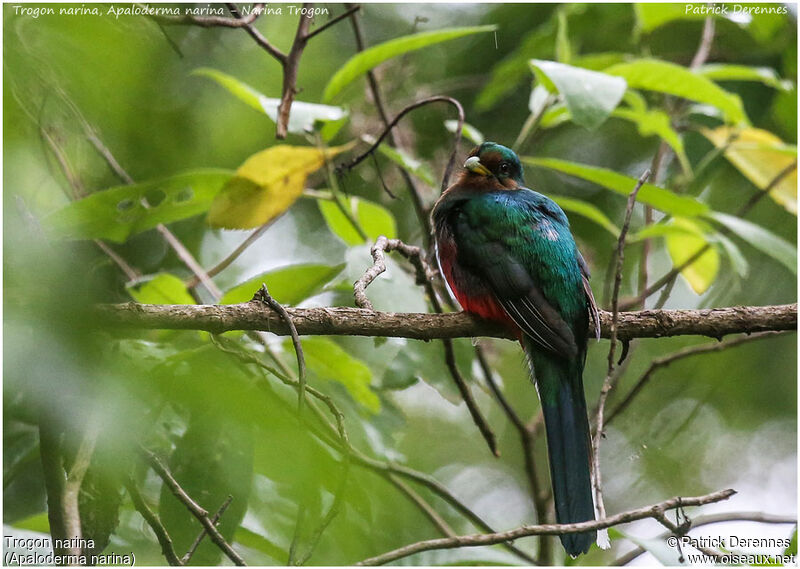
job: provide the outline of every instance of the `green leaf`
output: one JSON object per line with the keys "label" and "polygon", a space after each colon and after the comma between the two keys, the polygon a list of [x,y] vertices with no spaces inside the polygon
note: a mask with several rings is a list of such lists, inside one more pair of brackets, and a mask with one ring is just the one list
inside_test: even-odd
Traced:
{"label": "green leaf", "polygon": [[[344,207],[349,207],[355,219],[371,242],[381,235],[385,235],[389,239],[397,237],[396,225],[393,215],[387,209],[380,205],[357,197],[352,197],[348,200],[343,200]],[[355,229],[351,222],[333,201],[317,200],[321,212],[332,232],[338,236],[349,245],[364,244],[364,240]]]}
{"label": "green leaf", "polygon": [[[477,146],[481,145],[485,140],[484,136],[477,128],[470,124],[465,122],[462,126],[462,133],[463,137],[469,140]],[[458,121],[454,120],[446,120],[444,123],[446,129],[452,133],[456,132]]]}
{"label": "green leaf", "polygon": [[168,273],[161,273],[137,288],[131,287],[127,290],[130,294],[138,303],[145,304],[194,304],[195,301],[188,291],[184,282],[176,276]]}
{"label": "green leaf", "polygon": [[677,156],[683,170],[687,174],[691,174],[691,165],[685,153],[683,142],[677,132],[672,128],[670,117],[666,112],[659,110],[635,110],[628,108],[618,108],[613,111],[612,116],[633,122],[636,126],[641,136],[645,137],[655,135],[659,136],[663,140],[671,147]]}
{"label": "green leaf", "polygon": [[277,562],[285,561],[288,552],[265,537],[257,533],[242,526],[236,529],[234,536],[236,542],[244,546],[261,552],[269,556]]}
{"label": "green leaf", "polygon": [[566,211],[575,213],[583,216],[593,221],[608,231],[616,237],[619,235],[620,229],[597,207],[585,201],[559,196],[550,196],[560,207]]}
{"label": "green leaf", "polygon": [[208,216],[208,222],[211,226],[233,229],[243,229],[257,227],[278,216],[288,209],[302,193],[307,176],[324,165],[326,161],[349,147],[343,146],[324,149],[279,144],[257,153],[248,158],[236,171],[236,175],[227,182],[212,203]]}
{"label": "green leaf", "polygon": [[728,121],[736,124],[749,123],[741,100],[737,95],[727,92],[705,77],[679,65],[654,59],[640,59],[627,63],[617,64],[605,70],[607,74],[624,78],[627,82],[629,88],[650,90],[664,93],[711,105],[721,110],[726,116]]}
{"label": "green leaf", "polygon": [[[550,158],[521,157],[522,161],[533,166],[549,168],[595,183],[622,195],[628,196],[633,190],[637,182],[634,178],[603,168]],[[707,205],[689,196],[677,195],[668,190],[646,183],[640,189],[637,200],[661,211],[675,215],[690,217],[706,213],[710,210]]]}
{"label": "green leaf", "polygon": [[[393,148],[385,143],[378,145],[378,150],[385,156],[408,172],[417,177],[429,185],[435,185],[433,177],[433,172],[428,164],[414,158],[403,150]],[[374,144],[375,139],[368,135],[363,135],[362,139],[369,144]]]}
{"label": "green leaf", "polygon": [[760,82],[773,88],[785,91],[790,91],[794,84],[788,80],[782,80],[773,68],[763,67],[756,67],[732,64],[706,64],[697,69],[697,72],[707,78],[716,81],[751,81]]}
{"label": "green leaf", "polygon": [[720,244],[726,253],[733,269],[740,277],[745,278],[749,272],[749,265],[746,259],[736,244],[730,239],[722,233],[717,233],[710,236],[709,240]]}
{"label": "green leaf", "polygon": [[775,234],[753,223],[737,217],[717,212],[712,212],[707,216],[728,228],[752,246],[786,266],[792,273],[797,274],[797,247]]}
{"label": "green leaf", "polygon": [[265,283],[271,295],[282,304],[295,305],[316,294],[344,268],[344,263],[334,266],[310,264],[306,265],[295,265],[265,272],[247,280],[225,292],[219,304],[234,304],[247,302],[251,300],[255,292]]}
{"label": "green leaf", "polygon": [[594,129],[601,125],[619,103],[626,89],[626,83],[624,79],[609,76],[604,73],[588,70],[559,63],[534,59],[530,64],[539,81],[552,92],[556,90],[563,95],[567,106],[574,122],[589,129]]}
{"label": "green leaf", "polygon": [[[188,172],[160,180],[110,188],[74,202],[50,215],[45,221],[54,231],[67,238],[76,239],[106,239],[120,244],[133,235],[153,228],[160,224],[166,224],[202,213],[208,209],[214,198],[223,186],[234,175],[230,171],[218,169],[202,169]],[[146,198],[151,206],[147,209],[141,202]]]}
{"label": "green leaf", "polygon": [[789,546],[784,550],[784,555],[789,555],[796,556],[798,549],[798,530],[796,525],[793,531],[791,539]]}
{"label": "green leaf", "polygon": [[[734,129],[722,126],[714,129],[702,129],[701,132],[718,148],[724,148],[725,157],[748,179],[759,189],[764,190],[772,184],[776,177],[793,164],[796,164],[797,156],[796,147],[788,148],[781,139],[768,131],[756,128]],[[797,215],[797,167],[785,175],[770,191],[770,197],[792,214]]]}
{"label": "green leaf", "polygon": [[[675,267],[680,266],[699,250],[709,243],[702,231],[692,220],[677,217],[670,221],[670,224],[688,231],[671,233],[666,236],[667,249]],[[704,293],[713,283],[717,275],[719,267],[719,256],[715,248],[711,247],[696,260],[681,271],[682,275],[698,295]]]}
{"label": "green leaf", "polygon": [[478,33],[484,33],[496,30],[496,26],[482,26],[455,28],[450,28],[419,33],[390,40],[367,49],[350,58],[331,78],[324,90],[323,101],[329,102],[347,85],[355,79],[383,62],[400,55],[439,43]]}
{"label": "green leaf", "polygon": [[[380,409],[380,401],[378,397],[370,388],[372,377],[371,369],[360,360],[353,357],[332,340],[324,337],[314,337],[302,339],[303,350],[308,370],[321,379],[335,381],[342,384],[354,399],[372,413],[377,413]],[[287,349],[291,349],[287,341]]]}
{"label": "green leaf", "polygon": [[557,21],[556,50],[556,60],[561,63],[570,64],[572,57],[572,52],[568,32],[568,20],[566,11],[562,9],[557,12]]}
{"label": "green leaf", "polygon": [[649,33],[654,29],[675,20],[691,19],[696,20],[703,20],[706,16],[703,12],[704,4],[655,3],[651,3],[647,2],[634,4],[637,26],[637,30],[643,33]]}
{"label": "green leaf", "polygon": [[49,520],[47,512],[41,512],[43,513],[36,514],[24,519],[13,522],[12,527],[19,529],[46,534],[50,534],[50,529]]}
{"label": "green leaf", "polygon": [[[211,68],[200,68],[193,71],[193,75],[208,77],[217,82],[238,98],[253,108],[266,114],[273,122],[277,121],[278,110],[281,100],[277,98],[268,98],[245,83],[227,74]],[[347,117],[347,112],[340,107],[305,102],[295,100],[292,104],[287,128],[290,133],[301,134],[313,130],[316,122],[339,121]]]}

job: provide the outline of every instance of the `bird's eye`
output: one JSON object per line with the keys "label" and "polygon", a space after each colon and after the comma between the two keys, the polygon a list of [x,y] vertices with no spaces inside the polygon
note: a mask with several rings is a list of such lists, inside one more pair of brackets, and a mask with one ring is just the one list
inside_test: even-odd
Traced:
{"label": "bird's eye", "polygon": [[499,172],[504,175],[508,175],[510,167],[508,163],[504,162],[500,164],[499,168]]}

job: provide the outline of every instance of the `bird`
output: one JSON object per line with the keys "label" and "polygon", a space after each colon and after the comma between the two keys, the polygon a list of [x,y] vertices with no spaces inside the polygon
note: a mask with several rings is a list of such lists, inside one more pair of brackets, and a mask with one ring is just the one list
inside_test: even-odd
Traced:
{"label": "bird", "polygon": [[[599,339],[598,309],[589,283],[590,274],[587,264],[577,247],[565,213],[553,200],[525,186],[522,166],[518,157],[511,149],[495,142],[484,142],[470,153],[457,180],[444,191],[433,207],[431,215],[437,261],[448,288],[466,312],[501,324],[514,333],[524,350],[543,413],[557,523],[576,523],[595,519],[590,469],[591,449],[588,418],[582,379],[591,322],[595,336]],[[565,552],[574,557],[587,552],[596,538],[596,531],[560,535]]]}

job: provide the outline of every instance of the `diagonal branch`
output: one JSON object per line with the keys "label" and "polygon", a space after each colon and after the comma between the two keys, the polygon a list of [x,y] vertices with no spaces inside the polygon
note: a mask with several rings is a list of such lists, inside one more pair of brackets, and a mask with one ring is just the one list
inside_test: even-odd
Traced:
{"label": "diagonal branch", "polygon": [[707,495],[696,497],[677,497],[645,507],[620,513],[603,519],[571,524],[552,524],[529,526],[524,526],[508,531],[489,534],[476,534],[422,541],[361,561],[356,565],[380,565],[424,551],[491,545],[533,535],[560,535],[607,528],[647,518],[656,519],[667,511],[672,509],[709,504],[725,500],[737,493],[730,488]]}

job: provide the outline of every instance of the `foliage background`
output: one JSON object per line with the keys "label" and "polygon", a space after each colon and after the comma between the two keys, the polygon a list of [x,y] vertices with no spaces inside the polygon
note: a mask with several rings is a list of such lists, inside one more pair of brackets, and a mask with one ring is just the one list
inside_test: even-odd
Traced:
{"label": "foliage background", "polygon": [[[147,18],[131,16],[24,16],[4,4],[4,420],[4,523],[15,536],[47,530],[37,424],[52,419],[66,431],[67,461],[92,410],[100,409],[103,428],[94,465],[98,479],[115,489],[98,493],[111,512],[121,474],[132,474],[173,534],[180,554],[199,530],[130,450],[138,441],[168,457],[176,475],[206,508],[214,511],[230,492],[235,498],[222,527],[252,564],[285,564],[300,504],[305,510],[299,548],[304,551],[333,500],[344,472],[339,455],[300,428],[291,410],[295,394],[269,377],[267,390],[256,388],[256,373],[210,346],[206,334],[193,332],[117,333],[98,329],[86,310],[93,303],[131,301],[127,279],[91,241],[70,241],[50,235],[47,216],[69,204],[70,186],[41,132],[53,138],[88,194],[120,183],[88,142],[69,104],[74,104],[135,181],[151,180],[198,168],[236,169],[250,155],[276,144],[273,122],[194,70],[203,67],[221,70],[271,97],[280,96],[281,68],[241,30],[157,25]],[[796,338],[786,335],[723,352],[682,361],[659,373],[631,409],[609,427],[601,452],[607,510],[613,513],[676,495],[696,495],[731,486],[738,496],[707,511],[751,510],[796,514]],[[498,34],[477,34],[397,57],[376,69],[391,114],[425,95],[447,93],[464,103],[467,120],[490,139],[511,144],[526,121],[533,77],[527,59],[554,60],[567,45],[573,57],[610,53],[652,57],[687,65],[698,46],[704,18],[677,18],[647,31],[637,7],[629,4],[438,5],[377,3],[360,9],[368,46],[417,31],[482,24],[496,24]],[[500,441],[502,459],[491,457],[450,382],[439,344],[398,339],[310,338],[303,342],[313,385],[331,395],[344,412],[353,445],[378,459],[399,462],[433,475],[498,530],[534,522],[516,432],[478,380],[469,339],[456,342],[459,363]],[[302,197],[215,281],[223,291],[265,272],[300,265],[314,265],[307,294],[291,299],[301,277],[296,268],[266,281],[277,300],[307,306],[353,305],[349,286],[369,264],[369,243],[342,240],[343,229],[327,222],[315,197]],[[796,6],[786,16],[753,16],[749,22],[718,18],[710,61],[771,68],[791,85],[783,90],[752,80],[720,83],[740,96],[752,124],[796,145]],[[394,486],[367,468],[350,467],[341,508],[314,551],[311,564],[346,564],[438,533]],[[536,130],[520,149],[524,156],[550,157],[604,167],[636,178],[650,163],[660,140],[641,135],[633,123],[612,116],[593,132],[571,122]],[[699,295],[680,277],[666,306],[686,308],[795,302],[796,275],[744,239],[734,239],[750,268],[740,276],[723,254],[711,288]],[[383,191],[376,166],[367,161],[341,180],[343,191],[386,208],[374,232],[394,232],[407,243],[421,243],[423,233],[396,169],[379,154],[381,176],[398,200]],[[434,105],[411,113],[398,131],[405,148],[432,172],[433,184],[418,183],[428,206],[434,201],[453,137],[442,121],[454,118],[449,108]],[[300,101],[319,102],[330,76],[355,53],[352,30],[345,20],[311,40],[299,67]],[[619,226],[626,199],[597,185],[547,169],[526,167],[527,185],[550,195],[576,198],[593,204]],[[526,418],[539,408],[517,345],[506,341],[484,340],[508,398]],[[112,247],[144,275],[192,276],[155,230],[148,230]],[[210,229],[202,214],[169,225],[205,268],[212,266],[243,240],[247,232]],[[732,213],[757,190],[735,167],[719,158],[695,195],[717,211]],[[157,542],[124,494],[109,551],[135,552],[138,563],[164,564]],[[378,310],[427,311],[426,299],[403,265],[395,262],[368,292]],[[583,216],[570,214],[574,234],[594,271],[594,288],[601,298],[615,236]],[[340,144],[382,129],[361,77],[334,100],[349,109],[350,118],[331,142]],[[516,563],[520,560],[498,547],[423,553],[407,560],[413,564]],[[641,341],[618,390],[625,392],[653,358],[700,341],[685,337]],[[763,199],[747,219],[796,244],[796,217],[772,200]],[[260,17],[257,27],[278,47],[290,45],[298,18],[285,13]],[[605,342],[591,347],[584,379],[589,402],[595,401],[605,373]],[[695,167],[713,147],[695,128],[683,134],[687,156]],[[425,489],[419,489],[459,534],[475,531],[465,519]],[[649,273],[657,277],[673,266],[662,239],[655,239]],[[629,247],[623,295],[634,294],[640,245]],[[609,553],[594,549],[581,563],[605,564],[631,545],[620,538]],[[751,536],[789,535],[788,527],[742,526]],[[621,528],[639,537],[656,533],[655,521]],[[291,344],[273,337],[271,346],[292,366]],[[219,553],[206,544],[193,561],[216,564]],[[323,169],[309,177],[307,188],[330,188]],[[692,124],[719,125],[719,120],[694,114]],[[289,144],[313,145],[304,135],[289,135]],[[559,53],[559,13],[568,23]],[[632,228],[641,228],[644,214],[637,207]],[[664,106],[661,94],[649,94],[651,105]],[[534,538],[517,544],[534,552]],[[545,465],[542,444],[535,458]],[[674,162],[667,179],[678,179]],[[328,5],[333,16],[345,8]]]}

